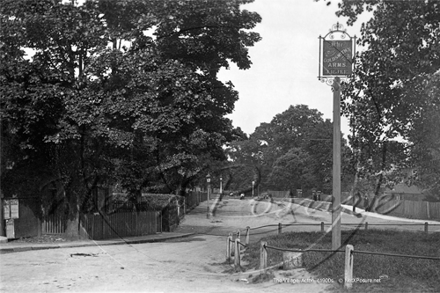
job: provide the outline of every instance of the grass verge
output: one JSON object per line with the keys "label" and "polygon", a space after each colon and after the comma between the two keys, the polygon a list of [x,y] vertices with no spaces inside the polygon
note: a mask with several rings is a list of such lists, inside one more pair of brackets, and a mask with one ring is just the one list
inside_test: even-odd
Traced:
{"label": "grass verge", "polygon": [[[353,277],[361,280],[353,284],[352,292],[440,292],[440,260],[430,260],[387,256],[358,254],[354,253],[354,262]],[[393,230],[357,230],[353,231],[342,231],[342,243],[354,245],[354,250],[398,254],[440,257],[440,233],[427,234],[423,232],[405,232]],[[344,277],[344,253],[305,252],[303,256],[304,267],[318,278],[331,278],[336,282]],[[331,233],[325,234],[314,232],[292,232],[264,238],[260,241],[267,241],[269,245],[282,248],[304,249],[308,248],[321,249],[331,249]],[[259,254],[260,242],[250,245],[244,260],[249,263],[248,267],[253,268],[259,267]],[[268,249],[268,266],[274,265],[282,261],[282,252]],[[333,287],[335,291],[345,292],[342,285]]]}

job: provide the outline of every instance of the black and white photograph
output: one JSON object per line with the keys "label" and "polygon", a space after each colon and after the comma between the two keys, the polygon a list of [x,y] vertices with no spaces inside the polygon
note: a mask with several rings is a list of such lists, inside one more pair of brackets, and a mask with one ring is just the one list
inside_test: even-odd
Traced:
{"label": "black and white photograph", "polygon": [[0,0],[0,293],[107,292],[190,293],[269,293],[288,292],[311,293],[440,293],[440,0]]}

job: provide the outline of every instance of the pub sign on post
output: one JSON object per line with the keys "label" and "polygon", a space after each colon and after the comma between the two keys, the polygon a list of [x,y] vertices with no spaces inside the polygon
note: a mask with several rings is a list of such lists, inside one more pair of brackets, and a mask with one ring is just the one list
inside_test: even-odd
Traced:
{"label": "pub sign on post", "polygon": [[344,76],[351,75],[352,71],[352,40],[323,40],[323,76],[338,76],[342,75]]}
{"label": "pub sign on post", "polygon": [[322,81],[322,82],[331,80],[335,77],[345,78],[351,75],[353,71],[353,57],[356,50],[356,36],[352,37],[348,34],[341,24],[337,23],[332,28],[324,37],[319,36],[319,74],[318,79]]}

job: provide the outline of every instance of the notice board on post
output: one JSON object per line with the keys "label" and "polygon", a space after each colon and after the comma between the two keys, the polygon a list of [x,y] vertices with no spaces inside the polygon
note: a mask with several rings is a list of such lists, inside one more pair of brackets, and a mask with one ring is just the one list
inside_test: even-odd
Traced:
{"label": "notice board on post", "polygon": [[18,219],[19,217],[19,200],[17,199],[4,199],[4,206],[3,204],[4,210],[4,219]]}

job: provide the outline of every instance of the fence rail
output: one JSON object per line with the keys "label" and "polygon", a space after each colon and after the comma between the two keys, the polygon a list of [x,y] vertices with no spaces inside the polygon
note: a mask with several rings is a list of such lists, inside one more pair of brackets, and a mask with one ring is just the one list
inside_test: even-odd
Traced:
{"label": "fence rail", "polygon": [[[300,254],[308,252],[337,253],[345,253],[344,287],[350,289],[352,286],[353,266],[353,254],[364,254],[385,256],[394,257],[411,258],[431,260],[440,260],[440,257],[417,255],[395,254],[391,253],[364,251],[354,250],[353,245],[348,244],[345,246],[345,250],[321,249],[314,249],[310,248],[304,249],[282,248],[268,245],[266,241],[260,241],[260,266],[259,270],[254,272],[263,273],[270,269],[276,269],[286,264],[286,260],[270,267],[268,265],[268,249],[289,253],[298,253]],[[241,269],[240,265],[241,253],[240,247],[248,248],[249,244],[250,231],[259,229],[265,227],[275,227],[281,235],[283,227],[295,225],[291,223],[287,224],[278,223],[278,224],[267,225],[251,228],[246,226],[246,239],[244,245],[240,239],[240,229],[235,233],[229,233],[226,242],[226,260],[229,261],[233,258],[236,271],[240,271]],[[421,224],[416,224],[412,223],[408,224],[395,224],[398,225],[415,225],[424,226],[424,231],[428,234],[428,222]],[[316,225],[321,227],[321,232],[324,232],[324,221],[319,224],[306,223],[297,225]],[[359,226],[365,224],[366,230],[369,224],[366,222],[364,223],[354,224],[345,224]],[[379,225],[391,225],[389,224],[376,224]],[[440,224],[430,224],[433,225],[440,225]],[[292,261],[291,257],[288,262]],[[285,259],[289,259],[287,255]],[[295,259],[299,257],[296,255]]]}
{"label": "fence rail", "polygon": [[349,290],[352,286],[353,272],[354,261],[353,263],[353,254],[357,254],[376,255],[392,257],[411,258],[419,259],[436,260],[440,261],[440,257],[417,255],[396,254],[388,253],[365,251],[360,251],[354,250],[354,246],[349,244],[345,245],[345,250],[319,249],[304,249],[306,250],[284,248],[276,247],[268,245],[264,240],[260,244],[260,270],[264,272],[268,269],[268,249],[285,252],[296,252],[300,253],[311,252],[336,253],[345,253],[344,283],[344,287]]}
{"label": "fence rail", "polygon": [[[327,223],[321,222],[320,224],[314,223],[296,223],[282,224],[282,223],[266,225],[252,228],[246,226],[245,239],[244,245],[241,241],[240,238],[241,233],[239,229],[236,233],[229,233],[226,242],[226,261],[234,260],[234,265],[236,272],[241,270],[240,264],[241,252],[240,247],[246,248],[249,246],[250,232],[261,228],[274,227],[273,231],[278,231],[278,235],[283,233],[283,227],[304,225],[309,226],[320,226],[321,232],[325,233],[324,225],[331,225],[331,223]],[[267,266],[267,249],[271,249],[286,252],[302,253],[307,252],[346,253],[347,258],[347,250],[317,249],[297,249],[281,248],[267,245],[267,242],[262,241],[260,249],[260,268],[259,272],[264,272],[270,269],[277,268],[284,265],[284,261],[270,267]],[[350,255],[354,253],[365,254],[370,254],[388,256],[414,258],[436,260],[440,260],[439,258],[428,256],[405,255],[385,253],[378,252],[356,251],[351,248]],[[382,223],[376,224],[369,224],[372,225],[390,225],[413,226],[424,226],[424,233],[428,233],[429,222],[424,223],[392,224],[386,224]],[[368,230],[368,222],[363,223],[351,223],[343,224],[341,225],[356,226],[358,227],[363,226]],[[434,226],[440,226],[440,224],[430,224]],[[252,233],[254,236],[262,233]],[[351,245],[347,245],[347,247],[352,247]],[[267,231],[263,232],[263,233],[267,233]]]}

